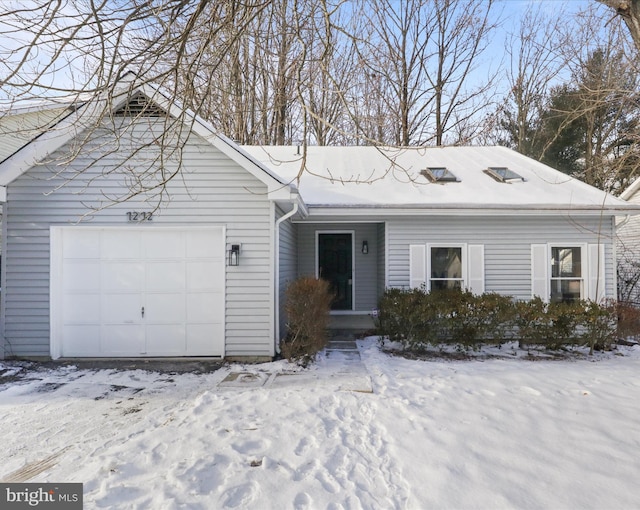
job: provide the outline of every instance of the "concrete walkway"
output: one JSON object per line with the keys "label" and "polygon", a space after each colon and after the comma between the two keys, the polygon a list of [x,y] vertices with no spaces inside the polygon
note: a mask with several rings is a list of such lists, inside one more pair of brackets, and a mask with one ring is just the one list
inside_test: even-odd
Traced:
{"label": "concrete walkway", "polygon": [[218,384],[218,388],[255,388],[259,387],[272,388],[292,388],[304,386],[314,386],[331,387],[338,391],[350,391],[366,393],[372,393],[373,389],[371,379],[361,358],[354,335],[346,333],[336,333],[328,343],[327,347],[319,356],[317,362],[310,366],[308,370],[277,372],[263,371],[258,369],[239,372],[232,372],[222,381]]}

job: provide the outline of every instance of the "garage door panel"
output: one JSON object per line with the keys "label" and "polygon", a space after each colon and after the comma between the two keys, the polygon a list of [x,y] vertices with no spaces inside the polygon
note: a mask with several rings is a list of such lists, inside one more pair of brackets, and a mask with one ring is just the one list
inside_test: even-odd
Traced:
{"label": "garage door panel", "polygon": [[174,290],[184,290],[186,287],[186,282],[185,265],[183,261],[177,261],[157,262],[148,262],[146,266],[147,275],[146,276],[146,290],[150,291],[165,290],[169,291]]}
{"label": "garage door panel", "polygon": [[145,265],[141,262],[115,262],[109,261],[102,264],[102,288],[107,291],[139,291],[143,288],[145,279]]}
{"label": "garage door panel", "polygon": [[221,356],[224,354],[223,350],[224,340],[224,329],[222,324],[189,324],[187,327],[187,350],[195,356],[202,355]]}
{"label": "garage door panel", "polygon": [[169,231],[154,231],[150,230],[144,233],[143,240],[143,251],[144,257],[148,260],[177,259],[184,259],[185,255],[185,249],[184,234],[181,232]]}
{"label": "garage door panel", "polygon": [[142,310],[143,306],[142,301],[142,296],[138,294],[108,293],[104,293],[102,299],[102,319],[105,324],[121,324],[138,323],[142,322]]}
{"label": "garage door panel", "polygon": [[186,318],[186,305],[185,298],[183,293],[164,293],[160,294],[147,294],[145,297],[145,323],[150,324],[163,324],[181,322],[185,322]]}
{"label": "garage door panel", "polygon": [[65,231],[63,238],[65,254],[71,255],[75,258],[90,258],[99,259],[101,250],[100,239],[100,231],[87,231],[84,229],[70,229]]}
{"label": "garage door panel", "polygon": [[219,310],[223,309],[224,297],[222,292],[215,293],[213,292],[203,292],[199,293],[192,293],[187,296],[187,321],[190,323],[208,323],[213,321],[219,314]]}
{"label": "garage door panel", "polygon": [[101,257],[104,259],[138,259],[142,258],[140,231],[134,230],[112,230],[106,229],[102,231],[102,244]]}
{"label": "garage door panel", "polygon": [[217,258],[224,257],[223,240],[222,229],[214,230],[196,230],[186,232],[186,242],[187,258]]}
{"label": "garage door panel", "polygon": [[224,275],[222,262],[210,260],[208,261],[191,261],[187,262],[187,288],[189,291],[212,290],[218,290],[224,287]]}
{"label": "garage door panel", "polygon": [[63,319],[66,324],[95,324],[100,322],[101,318],[101,298],[99,294],[69,294],[63,297],[64,305]]}
{"label": "garage door panel", "polygon": [[172,324],[170,325],[151,325],[147,326],[147,351],[156,355],[164,356],[173,355],[183,355],[187,352],[185,334],[185,324]]}
{"label": "garage door panel", "polygon": [[100,260],[93,261],[65,261],[63,265],[63,284],[64,288],[70,291],[90,291],[100,287]]}
{"label": "garage door panel", "polygon": [[95,356],[100,350],[100,325],[66,325],[64,328],[64,343],[62,355],[68,357]]}
{"label": "garage door panel", "polygon": [[145,330],[143,326],[139,324],[107,324],[102,327],[101,353],[105,355],[118,356],[139,356],[144,353],[145,335]]}

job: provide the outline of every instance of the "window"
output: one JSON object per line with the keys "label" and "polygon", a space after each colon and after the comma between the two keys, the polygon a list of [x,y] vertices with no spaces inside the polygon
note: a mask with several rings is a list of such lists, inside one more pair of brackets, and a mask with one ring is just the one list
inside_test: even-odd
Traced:
{"label": "window", "polygon": [[461,244],[453,245],[444,242],[431,244],[417,244],[409,246],[409,284],[411,288],[424,288],[428,291],[440,289],[467,289],[474,293],[479,295],[485,292],[484,281],[484,245]]}
{"label": "window", "polygon": [[569,302],[582,299],[600,302],[607,297],[606,260],[605,244],[592,244],[580,243],[572,246],[545,244],[531,244],[531,297],[537,296],[546,301],[563,302]]}
{"label": "window", "polygon": [[430,290],[453,289],[462,289],[464,285],[462,258],[462,247],[430,247]]}
{"label": "window", "polygon": [[519,182],[523,182],[525,179],[515,172],[505,167],[490,167],[484,172],[499,182],[508,183]]}
{"label": "window", "polygon": [[452,173],[446,168],[442,167],[434,167],[432,168],[428,168],[421,171],[421,174],[426,177],[429,181],[433,183],[454,182],[459,182],[456,176]]}
{"label": "window", "polygon": [[581,300],[583,293],[582,249],[578,247],[551,247],[551,289],[550,298],[552,302],[569,302]]}

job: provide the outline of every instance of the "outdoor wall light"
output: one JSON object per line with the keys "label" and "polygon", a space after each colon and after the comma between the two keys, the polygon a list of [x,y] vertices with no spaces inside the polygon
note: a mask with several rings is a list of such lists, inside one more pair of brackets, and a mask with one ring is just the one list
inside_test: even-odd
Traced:
{"label": "outdoor wall light", "polygon": [[368,241],[366,240],[365,239],[362,243],[362,250],[361,248],[362,254],[368,254],[369,249],[368,246]]}
{"label": "outdoor wall light", "polygon": [[231,266],[239,266],[239,262],[240,246],[239,244],[233,244],[232,246],[231,244],[231,248],[229,251],[229,258],[228,265]]}

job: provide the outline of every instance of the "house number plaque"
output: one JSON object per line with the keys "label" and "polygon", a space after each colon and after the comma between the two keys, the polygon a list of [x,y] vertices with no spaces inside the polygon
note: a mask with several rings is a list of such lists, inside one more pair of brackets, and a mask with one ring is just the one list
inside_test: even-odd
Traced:
{"label": "house number plaque", "polygon": [[129,222],[133,222],[152,221],[153,216],[153,212],[145,212],[131,211],[126,213],[127,219]]}

